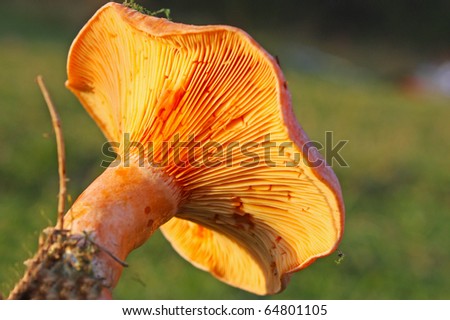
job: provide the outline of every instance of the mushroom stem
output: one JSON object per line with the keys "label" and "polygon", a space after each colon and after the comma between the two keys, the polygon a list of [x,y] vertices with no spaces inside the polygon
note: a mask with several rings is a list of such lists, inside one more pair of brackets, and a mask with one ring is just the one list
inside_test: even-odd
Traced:
{"label": "mushroom stem", "polygon": [[82,193],[67,213],[64,221],[66,229],[70,229],[73,234],[85,234],[100,247],[105,249],[97,253],[93,261],[93,269],[97,277],[104,279],[106,287],[115,288],[124,267],[116,259],[125,260],[130,252],[141,245],[151,236],[153,232],[175,215],[181,196],[178,188],[171,179],[152,168],[143,167],[134,163],[128,166],[109,167]]}

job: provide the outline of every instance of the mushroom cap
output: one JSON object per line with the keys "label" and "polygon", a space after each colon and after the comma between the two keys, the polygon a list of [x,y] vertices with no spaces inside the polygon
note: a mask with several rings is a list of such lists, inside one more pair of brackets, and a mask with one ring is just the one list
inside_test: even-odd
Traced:
{"label": "mushroom cap", "polygon": [[[178,253],[193,264],[229,284],[260,295],[278,293],[285,287],[290,273],[306,267],[318,258],[328,255],[335,250],[342,236],[344,223],[344,207],[339,183],[332,169],[327,165],[295,119],[286,82],[276,61],[248,35],[240,29],[227,26],[196,26],[174,23],[164,19],[145,15],[116,3],[108,3],[97,11],[77,36],[69,52],[67,86],[78,98],[109,140],[123,143],[126,133],[130,141],[153,146],[144,154],[160,165],[160,170],[172,177],[183,191],[183,199],[175,217],[161,227],[163,233]],[[175,162],[175,147],[164,148],[164,142],[184,142],[191,152],[183,149]],[[193,148],[196,142],[202,147]]]}

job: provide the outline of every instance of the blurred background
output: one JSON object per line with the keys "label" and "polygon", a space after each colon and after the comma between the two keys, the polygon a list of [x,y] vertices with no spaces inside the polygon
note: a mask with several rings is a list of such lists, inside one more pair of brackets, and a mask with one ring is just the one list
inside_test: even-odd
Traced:
{"label": "blurred background", "polygon": [[[333,166],[341,182],[346,206],[346,230],[340,247],[346,258],[337,265],[337,253],[322,259],[292,277],[290,284],[284,292],[272,297],[258,297],[228,286],[192,266],[175,253],[159,232],[128,258],[130,267],[126,269],[114,296],[120,299],[450,299],[450,250],[449,230],[450,198],[450,1],[368,1],[344,0],[304,1],[266,1],[223,0],[159,1],[140,1],[147,9],[171,8],[173,21],[197,24],[229,24],[245,29],[273,55],[278,56],[292,94],[297,117],[311,139],[324,143],[325,131],[334,131],[334,141],[349,140],[341,152],[349,167]],[[85,22],[106,0],[18,1],[0,3],[0,204],[0,290],[5,296],[24,272],[23,262],[36,250],[38,235],[44,227],[55,224],[58,186],[56,151],[50,118],[35,81],[37,73],[44,76],[62,119],[65,134],[70,195],[75,199],[101,171],[101,146],[105,139],[74,97],[64,88],[66,56],[71,42]]]}

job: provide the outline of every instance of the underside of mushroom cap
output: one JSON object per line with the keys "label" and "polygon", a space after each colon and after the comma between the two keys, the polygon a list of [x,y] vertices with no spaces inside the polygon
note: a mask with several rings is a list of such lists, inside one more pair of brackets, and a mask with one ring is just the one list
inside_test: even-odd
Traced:
{"label": "underside of mushroom cap", "polygon": [[[67,87],[76,95],[110,141],[124,143],[126,138],[145,147],[144,157],[172,177],[184,192],[184,200],[176,216],[161,228],[165,236],[182,256],[198,267],[209,272],[226,283],[258,294],[273,294],[283,289],[289,274],[334,251],[342,236],[344,220],[344,208],[339,184],[331,168],[327,166],[316,149],[308,144],[308,138],[296,121],[284,78],[274,59],[243,31],[229,26],[193,26],[173,23],[164,19],[147,16],[115,3],[109,3],[100,9],[85,26],[75,40],[69,54]],[[125,157],[124,150],[118,150],[120,156]]]}

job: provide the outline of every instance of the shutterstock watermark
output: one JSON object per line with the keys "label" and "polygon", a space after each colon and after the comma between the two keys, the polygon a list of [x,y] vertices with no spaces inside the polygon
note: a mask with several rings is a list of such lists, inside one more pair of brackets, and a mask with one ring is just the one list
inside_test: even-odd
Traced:
{"label": "shutterstock watermark", "polygon": [[[190,135],[185,139],[181,139],[179,134],[175,134],[170,141],[155,142],[151,141],[144,143],[131,140],[129,133],[125,133],[121,142],[108,142],[102,145],[102,153],[105,158],[101,163],[102,167],[130,166],[130,161],[137,162],[139,166],[165,167],[169,165],[183,168],[192,167],[216,167],[220,166],[231,167],[235,166],[248,167],[255,167],[263,165],[269,167],[296,167],[302,163],[310,167],[331,166],[350,167],[341,153],[349,140],[340,140],[334,141],[332,131],[326,131],[324,144],[317,141],[309,141],[302,145],[297,145],[293,142],[276,140],[273,134],[268,133],[257,141],[234,141],[220,142],[212,140],[203,141],[194,135]],[[322,153],[323,157],[318,154]]]}

